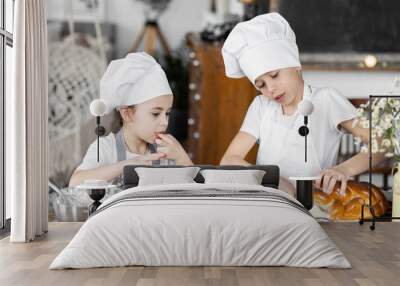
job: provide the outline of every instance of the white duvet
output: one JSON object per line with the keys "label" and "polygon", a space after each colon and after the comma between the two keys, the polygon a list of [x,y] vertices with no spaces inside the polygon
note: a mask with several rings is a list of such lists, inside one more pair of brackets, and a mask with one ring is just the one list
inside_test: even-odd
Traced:
{"label": "white duvet", "polygon": [[[279,190],[260,186],[223,184],[181,184],[174,185],[136,187],[123,191],[107,199],[100,207],[97,213],[87,220],[72,240],[50,265],[50,269],[106,267],[135,265],[156,266],[279,266],[351,268],[350,264],[314,218],[283,200],[299,204],[296,200]],[[139,192],[164,192],[170,190],[175,190],[205,193],[209,190],[218,191],[262,191],[272,196],[272,199],[229,196],[225,197],[199,197],[183,196],[121,200]]]}

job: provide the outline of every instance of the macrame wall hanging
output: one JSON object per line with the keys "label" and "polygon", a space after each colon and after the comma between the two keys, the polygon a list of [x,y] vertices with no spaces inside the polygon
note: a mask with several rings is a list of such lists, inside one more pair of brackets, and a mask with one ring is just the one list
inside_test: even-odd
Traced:
{"label": "macrame wall hanging", "polygon": [[[92,100],[99,97],[99,82],[105,70],[107,62],[106,52],[111,49],[111,44],[103,38],[95,6],[91,7],[93,11],[93,24],[95,28],[95,37],[87,34],[75,33],[74,28],[74,12],[73,1],[71,0],[67,10],[69,17],[68,21],[69,35],[58,42],[49,43],[49,84],[48,88],[49,116],[50,166],[50,177],[60,186],[66,185],[72,172],[80,162],[89,145],[94,139],[92,135],[93,126],[89,126],[93,118],[89,111],[89,106]],[[85,130],[90,128],[91,132]]]}
{"label": "macrame wall hanging", "polygon": [[[88,110],[91,101],[99,96],[99,81],[104,71],[105,65],[105,59],[99,56],[95,46],[82,46],[76,43],[77,35],[71,35],[64,39],[63,42],[53,43],[49,45],[49,137],[51,141],[58,141],[78,131],[81,125],[93,119]],[[91,37],[86,35],[86,39]]]}

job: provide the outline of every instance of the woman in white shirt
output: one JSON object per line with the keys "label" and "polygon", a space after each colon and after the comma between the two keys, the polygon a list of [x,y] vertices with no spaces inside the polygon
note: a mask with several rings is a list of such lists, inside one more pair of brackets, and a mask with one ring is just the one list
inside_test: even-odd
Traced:
{"label": "woman in white shirt", "polygon": [[[88,149],[84,158],[71,177],[69,185],[74,186],[81,184],[86,180],[96,179],[110,181],[119,177],[122,173],[124,166],[128,165],[147,164],[165,158],[173,160],[179,165],[192,165],[190,158],[176,139],[171,134],[165,134],[173,101],[173,96],[166,75],[158,63],[152,57],[145,53],[130,53],[125,58],[112,61],[109,65],[100,82],[100,98],[106,103],[107,113],[115,109],[119,112],[122,123],[121,130],[116,134],[111,133],[104,137],[100,137],[99,162],[97,160],[97,143],[93,142]],[[155,150],[153,143],[157,144],[157,150]]]}
{"label": "woman in white shirt", "polygon": [[[368,169],[368,154],[358,154],[337,166],[336,164],[340,141],[344,131],[351,133],[361,138],[363,142],[368,143],[368,130],[352,124],[356,116],[356,111],[349,101],[337,91],[331,88],[325,88],[317,89],[305,83],[302,78],[298,50],[294,33],[286,20],[277,13],[269,13],[238,24],[232,31],[225,42],[222,50],[227,76],[235,78],[246,76],[261,94],[256,96],[249,108],[241,128],[231,143],[222,159],[220,164],[250,164],[243,159],[255,143],[260,143],[257,158],[257,164],[272,164],[280,166],[281,177],[280,188],[294,194],[294,187],[287,181],[288,177],[305,176],[320,176],[315,185],[328,193],[332,191],[337,182],[341,182],[341,194],[345,191],[349,177],[359,174]],[[298,111],[298,104],[304,99],[310,100],[314,106],[314,112],[309,116],[308,159],[305,163],[304,156],[305,148],[304,137],[300,136],[298,130],[303,124],[304,118]],[[374,165],[383,160],[384,156],[376,153],[373,158]]]}

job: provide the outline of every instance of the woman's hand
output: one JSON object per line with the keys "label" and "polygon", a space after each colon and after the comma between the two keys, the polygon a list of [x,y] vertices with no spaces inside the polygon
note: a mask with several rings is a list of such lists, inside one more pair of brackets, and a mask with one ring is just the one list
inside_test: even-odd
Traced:
{"label": "woman's hand", "polygon": [[175,160],[177,165],[191,165],[193,164],[186,152],[181,145],[172,135],[168,134],[158,134],[159,139],[158,137],[155,141],[157,145],[157,152],[160,153],[164,153],[166,158]]}
{"label": "woman's hand", "polygon": [[349,175],[348,177],[347,172],[338,166],[332,168],[324,170],[320,173],[320,179],[315,181],[315,186],[318,188],[322,189],[324,193],[331,194],[337,182],[341,182],[340,192],[340,195],[344,195],[347,187],[347,182],[349,179]]}

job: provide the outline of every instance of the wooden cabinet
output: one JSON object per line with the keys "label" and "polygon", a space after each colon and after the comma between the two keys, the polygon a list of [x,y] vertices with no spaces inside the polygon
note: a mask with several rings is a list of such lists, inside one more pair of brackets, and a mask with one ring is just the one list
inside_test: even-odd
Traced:
{"label": "wooden cabinet", "polygon": [[[187,150],[196,164],[219,164],[220,161],[230,142],[239,130],[245,115],[250,104],[257,93],[256,89],[246,78],[236,79],[230,79],[225,76],[225,69],[221,52],[221,45],[217,45],[200,41],[194,34],[190,34],[187,38],[188,45],[193,50],[190,54],[189,79],[190,98],[189,99],[189,109]],[[248,155],[247,160],[252,163],[255,163],[257,145]]]}

